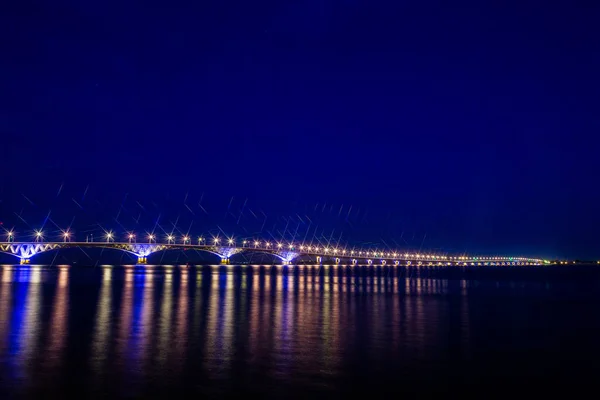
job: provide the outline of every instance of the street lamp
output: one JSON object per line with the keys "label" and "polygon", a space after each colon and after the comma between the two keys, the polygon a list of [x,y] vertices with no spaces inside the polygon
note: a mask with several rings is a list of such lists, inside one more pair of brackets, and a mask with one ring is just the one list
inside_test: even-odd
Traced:
{"label": "street lamp", "polygon": [[214,244],[218,244],[220,240],[218,237],[215,237],[214,240]]}
{"label": "street lamp", "polygon": [[128,236],[128,241],[131,245],[132,241],[134,241],[135,237],[135,235],[131,233]]}
{"label": "street lamp", "polygon": [[259,243],[258,241],[254,241],[254,244],[255,248],[258,247]]}
{"label": "street lamp", "polygon": [[70,238],[70,233],[67,231],[63,231],[63,235],[62,233],[63,238],[63,242],[71,241],[69,240]]}
{"label": "street lamp", "polygon": [[35,241],[38,242],[43,241],[43,232],[40,230],[36,231],[35,232]]}
{"label": "street lamp", "polygon": [[7,238],[7,242],[15,241],[14,240],[14,235],[13,231],[7,231],[6,234]]}
{"label": "street lamp", "polygon": [[168,244],[171,244],[173,242],[174,238],[172,235],[168,235],[167,238]]}
{"label": "street lamp", "polygon": [[203,237],[199,237],[198,240],[198,245],[202,245],[200,244],[204,242],[204,238]]}
{"label": "street lamp", "polygon": [[152,243],[152,242],[155,238],[156,237],[152,234],[149,234],[148,237],[149,242],[147,243]]}
{"label": "street lamp", "polygon": [[234,241],[231,237],[229,240],[228,238],[228,243],[229,245],[233,245],[234,243]]}
{"label": "street lamp", "polygon": [[184,236],[183,239],[183,244],[185,244],[189,241],[189,237],[188,236]]}
{"label": "street lamp", "polygon": [[111,240],[112,242],[113,237],[113,233],[111,232],[107,232],[106,235],[106,241],[108,244]]}

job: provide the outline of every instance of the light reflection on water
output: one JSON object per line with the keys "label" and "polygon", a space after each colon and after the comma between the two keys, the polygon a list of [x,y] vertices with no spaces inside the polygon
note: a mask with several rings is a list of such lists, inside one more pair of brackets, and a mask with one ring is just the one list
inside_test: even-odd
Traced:
{"label": "light reflection on water", "polygon": [[100,291],[95,312],[95,318],[91,344],[92,348],[90,359],[93,382],[93,387],[97,388],[101,386],[110,347],[109,342],[112,326],[111,312],[112,300],[112,289],[111,285],[113,268],[103,266],[100,287]]}
{"label": "light reflection on water", "polygon": [[[0,395],[4,393],[34,396],[47,391],[57,396],[65,394],[73,380],[85,382],[91,394],[138,396],[168,394],[176,389],[211,394],[269,390],[281,394],[286,388],[326,390],[351,390],[364,378],[419,380],[454,364],[463,366],[478,362],[481,352],[492,352],[482,332],[498,334],[499,347],[506,344],[510,323],[535,323],[526,318],[538,305],[540,297],[549,296],[551,286],[537,283],[495,282],[401,276],[393,267],[374,274],[356,274],[342,268],[295,267],[290,269],[222,266],[195,268],[171,266],[149,268],[104,266],[99,268],[4,266],[0,268]],[[554,314],[538,317],[544,327]],[[595,318],[591,330],[598,333],[600,323]],[[533,326],[512,326],[525,332]],[[545,341],[551,344],[555,336],[548,336]]]}

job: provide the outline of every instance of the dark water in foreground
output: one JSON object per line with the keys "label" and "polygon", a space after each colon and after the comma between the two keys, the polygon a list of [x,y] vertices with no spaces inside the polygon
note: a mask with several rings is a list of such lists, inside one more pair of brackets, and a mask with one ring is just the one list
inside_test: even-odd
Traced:
{"label": "dark water in foreground", "polygon": [[544,395],[562,390],[571,395],[595,392],[600,356],[600,273],[591,267],[575,270],[542,269],[515,271],[458,271],[387,269],[375,271],[309,267],[204,267],[192,268],[168,267],[22,267],[0,266],[0,398],[172,398],[209,396],[256,395],[276,398],[345,397],[363,393],[375,398],[398,394],[421,398],[435,395],[469,397]]}

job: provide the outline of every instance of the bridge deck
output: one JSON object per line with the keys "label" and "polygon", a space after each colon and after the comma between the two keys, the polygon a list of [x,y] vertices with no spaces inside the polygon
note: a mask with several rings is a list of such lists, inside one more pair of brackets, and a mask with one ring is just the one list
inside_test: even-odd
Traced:
{"label": "bridge deck", "polygon": [[0,252],[10,254],[27,260],[39,253],[66,248],[112,248],[127,252],[137,256],[141,260],[145,261],[147,256],[156,252],[175,249],[184,250],[198,250],[212,253],[224,259],[228,259],[235,254],[256,252],[270,254],[279,258],[288,263],[295,259],[302,258],[313,258],[318,262],[329,260],[339,263],[343,260],[350,260],[356,264],[359,260],[363,262],[396,263],[400,262],[430,265],[520,265],[543,264],[544,260],[520,257],[474,256],[456,256],[433,254],[416,254],[388,251],[332,249],[326,247],[306,246],[238,246],[234,245],[224,246],[217,244],[161,243],[110,242],[77,242],[64,241],[60,242],[0,242]]}

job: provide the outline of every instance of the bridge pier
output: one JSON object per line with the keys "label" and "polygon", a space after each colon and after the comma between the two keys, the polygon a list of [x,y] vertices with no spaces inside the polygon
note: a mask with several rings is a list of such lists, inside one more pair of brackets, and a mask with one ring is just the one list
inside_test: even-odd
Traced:
{"label": "bridge pier", "polygon": [[292,264],[294,259],[298,258],[300,255],[299,253],[292,251],[285,251],[281,252],[273,253],[277,256],[282,260],[283,265],[288,265]]}
{"label": "bridge pier", "polygon": [[244,249],[232,247],[215,247],[211,249],[211,253],[218,255],[221,259],[220,263],[223,264],[229,264],[230,262],[230,257],[240,252]]}
{"label": "bridge pier", "polygon": [[155,252],[163,250],[167,248],[167,246],[158,244],[152,244],[134,243],[115,247],[130,252],[137,256],[137,265],[146,265],[148,262],[147,257],[151,254]]}

